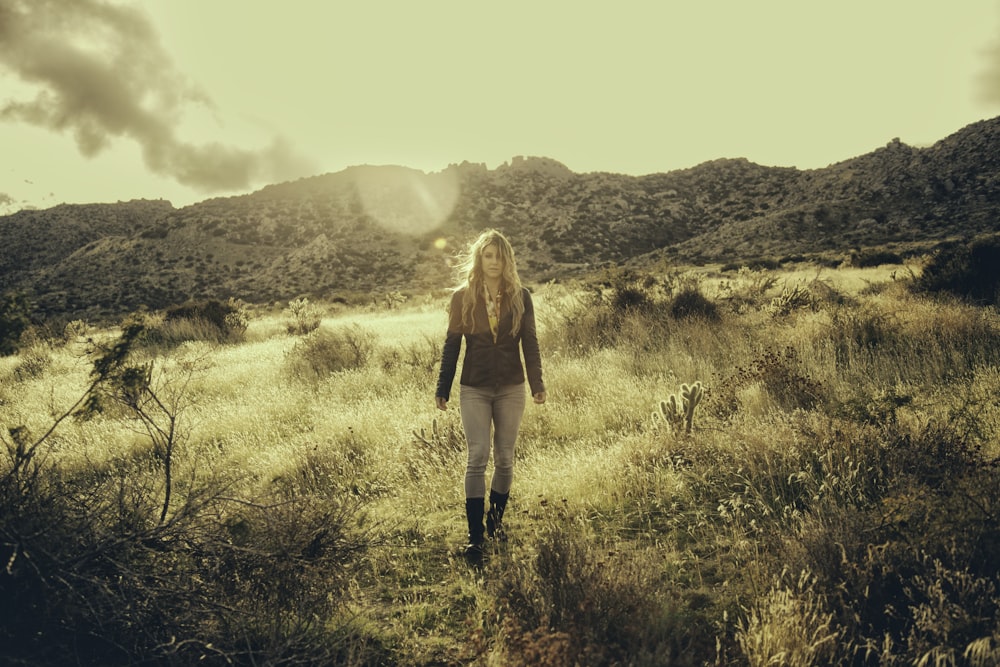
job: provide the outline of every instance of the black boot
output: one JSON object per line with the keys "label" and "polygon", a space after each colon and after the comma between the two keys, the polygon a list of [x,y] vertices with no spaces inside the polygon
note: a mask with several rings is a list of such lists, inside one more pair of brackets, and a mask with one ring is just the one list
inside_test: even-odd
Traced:
{"label": "black boot", "polygon": [[502,521],[509,496],[509,493],[499,493],[491,489],[490,494],[490,506],[486,521],[486,528],[488,536],[492,539],[505,540],[506,536]]}
{"label": "black boot", "polygon": [[484,498],[466,498],[466,514],[468,525],[468,537],[467,544],[464,549],[466,557],[471,558],[482,558],[484,539],[484,528],[483,521],[485,510],[485,502]]}

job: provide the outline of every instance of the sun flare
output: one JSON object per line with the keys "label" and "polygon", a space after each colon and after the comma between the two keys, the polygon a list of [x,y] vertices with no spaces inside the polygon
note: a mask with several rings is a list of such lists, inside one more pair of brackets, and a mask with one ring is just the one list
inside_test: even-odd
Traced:
{"label": "sun flare", "polygon": [[455,172],[448,170],[430,174],[404,167],[374,167],[360,169],[356,184],[359,197],[366,213],[381,226],[389,231],[417,236],[436,230],[451,213],[458,199],[460,188]]}

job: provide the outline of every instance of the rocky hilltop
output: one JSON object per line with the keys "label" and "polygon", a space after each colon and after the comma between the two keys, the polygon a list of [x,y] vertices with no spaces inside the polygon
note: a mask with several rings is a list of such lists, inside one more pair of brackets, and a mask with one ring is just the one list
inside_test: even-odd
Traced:
{"label": "rocky hilltop", "polygon": [[894,141],[865,155],[814,170],[760,166],[745,159],[720,159],[687,169],[638,177],[611,173],[575,173],[551,158],[519,157],[491,171],[483,164],[462,163],[432,174],[396,166],[364,166],[265,187],[249,195],[211,199],[178,209],[165,200],[61,206],[0,217],[0,290],[26,293],[42,313],[89,317],[115,317],[142,306],[158,308],[194,299],[234,296],[257,303],[307,296],[323,299],[381,291],[419,289],[448,284],[450,254],[478,230],[490,226],[505,230],[516,246],[525,280],[542,281],[610,264],[657,262],[698,263],[838,257],[865,248],[926,249],[941,241],[997,230],[1000,220],[1000,124],[1000,118],[974,123],[924,149]]}

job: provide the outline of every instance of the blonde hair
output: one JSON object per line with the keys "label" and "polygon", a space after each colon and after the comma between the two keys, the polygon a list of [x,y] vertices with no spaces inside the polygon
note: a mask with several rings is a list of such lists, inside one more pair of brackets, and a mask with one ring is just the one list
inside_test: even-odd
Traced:
{"label": "blonde hair", "polygon": [[524,303],[521,280],[518,276],[513,248],[508,240],[500,231],[493,229],[486,229],[472,242],[456,268],[456,273],[460,283],[458,289],[466,288],[462,301],[462,325],[471,331],[473,326],[473,312],[477,304],[485,302],[484,291],[484,278],[482,266],[482,253],[488,247],[495,246],[504,263],[501,284],[502,301],[509,303],[513,314],[512,336],[516,336],[519,332],[524,309]]}

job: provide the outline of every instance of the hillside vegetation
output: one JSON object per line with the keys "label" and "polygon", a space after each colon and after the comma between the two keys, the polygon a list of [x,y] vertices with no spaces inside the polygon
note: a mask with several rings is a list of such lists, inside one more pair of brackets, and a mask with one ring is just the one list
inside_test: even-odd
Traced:
{"label": "hillside vegetation", "polygon": [[[1000,322],[996,309],[939,296],[945,286],[921,280],[922,265],[829,269],[802,263],[793,270],[609,270],[597,279],[535,285],[549,403],[526,410],[508,519],[509,542],[491,545],[484,564],[472,568],[462,557],[464,447],[457,410],[435,411],[433,398],[447,294],[414,291],[406,303],[354,305],[302,300],[277,309],[247,309],[232,301],[219,320],[143,313],[107,329],[74,323],[60,339],[37,338],[0,362],[0,563],[0,654],[10,664],[405,665],[993,665],[1000,661],[1000,480],[998,462]],[[684,419],[684,391],[699,382],[705,394]]]}
{"label": "hillside vegetation", "polygon": [[178,209],[163,200],[60,207],[0,217],[0,291],[25,293],[41,315],[115,320],[143,306],[157,309],[194,300],[237,297],[258,305],[295,299],[366,301],[398,290],[418,292],[447,283],[449,251],[486,226],[499,227],[513,240],[523,267],[540,281],[577,275],[612,264],[646,268],[664,261],[677,264],[732,263],[736,266],[809,259],[833,266],[872,250],[903,257],[933,250],[941,243],[997,230],[1000,195],[1000,122],[1000,118],[973,124],[927,148],[914,148],[895,140],[867,154],[816,170],[761,166],[744,159],[722,159],[667,173],[634,176],[606,173],[577,174],[549,158],[517,158],[495,169],[465,162],[431,174],[401,167],[356,166],[343,171],[269,186],[250,195],[212,199]]}

